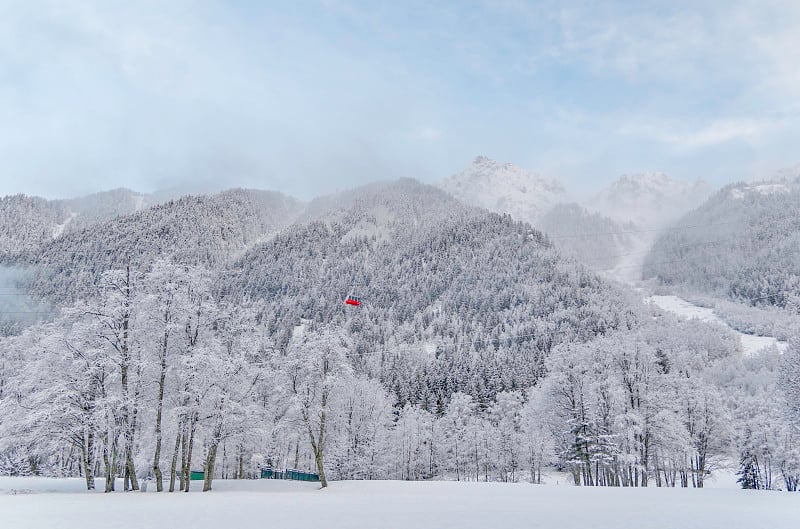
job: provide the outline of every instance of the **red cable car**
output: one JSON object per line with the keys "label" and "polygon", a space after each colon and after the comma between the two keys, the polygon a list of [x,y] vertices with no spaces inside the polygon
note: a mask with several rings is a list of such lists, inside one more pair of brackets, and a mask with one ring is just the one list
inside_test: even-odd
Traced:
{"label": "red cable car", "polygon": [[356,307],[361,305],[361,299],[357,297],[352,295],[348,295],[345,300],[345,304],[349,305],[356,306]]}

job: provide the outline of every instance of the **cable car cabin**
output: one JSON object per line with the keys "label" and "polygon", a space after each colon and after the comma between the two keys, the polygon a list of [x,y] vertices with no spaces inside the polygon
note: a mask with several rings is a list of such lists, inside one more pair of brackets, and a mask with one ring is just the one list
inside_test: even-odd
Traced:
{"label": "cable car cabin", "polygon": [[360,298],[356,297],[357,296],[348,295],[345,300],[345,304],[349,305],[356,306],[356,307],[361,305],[361,301]]}

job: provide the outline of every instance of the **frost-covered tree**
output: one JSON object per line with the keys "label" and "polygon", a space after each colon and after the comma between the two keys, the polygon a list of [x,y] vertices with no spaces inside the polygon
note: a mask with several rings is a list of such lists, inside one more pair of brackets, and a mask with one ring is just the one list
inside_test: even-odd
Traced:
{"label": "frost-covered tree", "polygon": [[337,391],[333,392],[329,400],[328,456],[329,466],[335,479],[374,479],[386,477],[389,470],[389,458],[387,454],[393,448],[389,442],[389,431],[393,424],[393,410],[391,397],[378,381],[361,376],[351,378],[346,384],[339,385]]}
{"label": "frost-covered tree", "polygon": [[325,451],[331,411],[328,406],[332,403],[332,394],[344,385],[352,376],[351,369],[347,361],[348,347],[347,336],[339,329],[334,327],[299,328],[289,345],[285,361],[285,378],[289,386],[294,406],[309,440],[322,487],[328,487],[325,471]]}
{"label": "frost-covered tree", "polygon": [[794,338],[785,352],[783,357],[783,361],[780,372],[780,386],[785,400],[788,417],[794,427],[800,430],[800,338]]}

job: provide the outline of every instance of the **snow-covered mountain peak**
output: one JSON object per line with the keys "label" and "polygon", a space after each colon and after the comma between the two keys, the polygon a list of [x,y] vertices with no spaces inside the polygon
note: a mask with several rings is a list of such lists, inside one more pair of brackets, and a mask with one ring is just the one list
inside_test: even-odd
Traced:
{"label": "snow-covered mountain peak", "polygon": [[707,183],[701,179],[693,180],[676,179],[660,172],[649,172],[634,174],[626,174],[598,193],[586,206],[590,209],[595,210],[619,222],[632,222],[644,226],[657,226],[675,219],[684,213],[700,204],[709,194],[711,190]]}
{"label": "snow-covered mountain peak", "polygon": [[520,220],[534,221],[556,204],[566,200],[566,192],[559,182],[510,163],[499,162],[484,156],[477,156],[466,169],[441,181],[438,186],[463,202],[488,209],[500,213],[507,213]]}

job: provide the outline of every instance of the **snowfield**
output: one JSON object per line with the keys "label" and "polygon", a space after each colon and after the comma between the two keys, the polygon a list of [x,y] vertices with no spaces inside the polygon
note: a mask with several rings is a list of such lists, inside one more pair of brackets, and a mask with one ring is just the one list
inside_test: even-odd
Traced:
{"label": "snowfield", "polygon": [[197,491],[187,493],[89,493],[81,490],[83,484],[80,479],[0,478],[0,527],[7,529],[82,528],[99,525],[106,529],[162,527],[183,527],[195,529],[279,527],[283,529],[312,527],[323,529],[364,528],[509,529],[513,528],[614,529],[636,528],[657,529],[712,529],[795,528],[800,526],[800,495],[781,492],[748,491],[733,489],[630,489],[490,483],[368,481],[332,482],[328,490],[319,490],[318,484],[267,480],[217,481],[211,494]]}
{"label": "snowfield", "polygon": [[716,323],[729,328],[739,336],[742,346],[742,350],[745,355],[750,355],[769,347],[775,347],[780,351],[784,351],[789,344],[768,336],[757,336],[743,333],[731,327],[715,313],[713,309],[696,305],[677,296],[671,295],[654,295],[645,299],[646,302],[651,302],[663,310],[677,314],[688,319],[695,318],[705,322]]}

